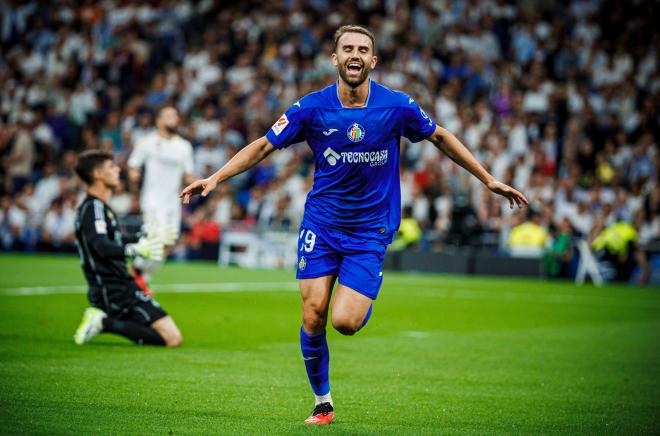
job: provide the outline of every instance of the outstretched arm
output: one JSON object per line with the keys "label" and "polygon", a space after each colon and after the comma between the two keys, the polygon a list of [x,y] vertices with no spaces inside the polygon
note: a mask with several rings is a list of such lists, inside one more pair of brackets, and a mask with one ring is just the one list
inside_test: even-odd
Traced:
{"label": "outstretched arm", "polygon": [[215,173],[207,178],[198,180],[187,186],[180,194],[184,204],[188,204],[192,196],[200,194],[205,197],[220,183],[253,167],[276,149],[265,136],[252,142],[237,153],[234,157]]}
{"label": "outstretched arm", "polygon": [[443,152],[455,162],[467,170],[476,177],[493,192],[507,198],[512,209],[516,205],[521,208],[529,203],[523,194],[511,187],[498,181],[481,165],[467,148],[451,133],[440,126],[436,126],[434,133],[428,138],[437,148]]}
{"label": "outstretched arm", "polygon": [[81,235],[80,243],[85,245],[87,250],[91,250],[101,257],[115,259],[123,259],[127,256],[132,257],[139,255],[145,258],[156,260],[162,259],[163,251],[163,243],[158,238],[146,237],[141,238],[135,243],[120,243],[110,239],[108,233],[104,207],[100,200],[95,200],[91,207],[87,203],[82,211],[79,219],[79,223]]}

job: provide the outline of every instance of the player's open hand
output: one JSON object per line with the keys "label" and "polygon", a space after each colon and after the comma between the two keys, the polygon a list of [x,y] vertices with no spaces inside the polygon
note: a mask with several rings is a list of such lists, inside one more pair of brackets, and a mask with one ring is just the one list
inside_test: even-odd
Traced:
{"label": "player's open hand", "polygon": [[184,204],[188,204],[190,200],[193,195],[200,195],[205,197],[217,186],[217,182],[209,178],[198,180],[187,186],[180,194],[180,198],[182,198]]}
{"label": "player's open hand", "polygon": [[491,181],[487,186],[492,192],[505,197],[508,199],[511,209],[516,205],[521,208],[525,205],[529,205],[529,202],[523,194],[515,189],[505,184],[498,181]]}

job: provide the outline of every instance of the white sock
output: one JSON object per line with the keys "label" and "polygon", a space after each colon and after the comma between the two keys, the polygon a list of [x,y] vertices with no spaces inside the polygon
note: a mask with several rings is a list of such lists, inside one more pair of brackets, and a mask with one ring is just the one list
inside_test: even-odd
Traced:
{"label": "white sock", "polygon": [[318,405],[319,404],[328,402],[332,407],[333,405],[333,401],[330,392],[329,392],[326,394],[321,396],[315,395],[316,403],[314,404]]}

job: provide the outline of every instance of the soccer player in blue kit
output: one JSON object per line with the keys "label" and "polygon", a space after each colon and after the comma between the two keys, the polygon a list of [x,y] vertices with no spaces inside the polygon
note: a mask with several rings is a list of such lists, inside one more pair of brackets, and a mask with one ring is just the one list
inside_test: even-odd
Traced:
{"label": "soccer player in blue kit", "polygon": [[304,421],[310,424],[330,424],[334,416],[329,380],[329,351],[326,339],[326,326],[334,285],[338,281],[332,301],[331,324],[343,335],[354,335],[368,322],[382,282],[382,265],[387,245],[391,243],[399,228],[401,209],[399,170],[399,148],[402,135],[414,142],[428,140],[480,180],[491,191],[507,198],[511,206],[523,207],[528,202],[520,192],[494,179],[455,136],[435,123],[409,96],[368,79],[369,72],[376,66],[374,34],[362,26],[348,25],[338,29],[335,34],[335,51],[330,58],[338,71],[339,79],[330,86],[301,98],[286,111],[265,135],[245,147],[211,177],[194,182],[182,191],[183,202],[188,203],[192,195],[208,195],[218,184],[254,166],[274,151],[305,141],[314,152],[315,160],[314,185],[307,197],[304,216],[299,233],[297,277],[300,285],[303,307],[300,341],[307,373],[316,401],[312,415]]}

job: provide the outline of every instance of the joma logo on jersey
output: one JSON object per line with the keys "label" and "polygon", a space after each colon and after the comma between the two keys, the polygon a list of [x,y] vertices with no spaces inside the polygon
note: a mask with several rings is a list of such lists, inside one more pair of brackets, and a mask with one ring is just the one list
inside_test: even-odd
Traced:
{"label": "joma logo on jersey", "polygon": [[347,131],[347,135],[349,139],[353,142],[358,142],[360,141],[364,138],[365,134],[365,128],[357,123],[353,123],[348,129]]}

